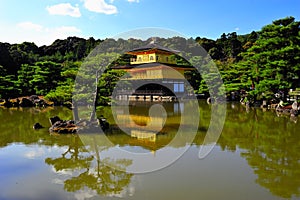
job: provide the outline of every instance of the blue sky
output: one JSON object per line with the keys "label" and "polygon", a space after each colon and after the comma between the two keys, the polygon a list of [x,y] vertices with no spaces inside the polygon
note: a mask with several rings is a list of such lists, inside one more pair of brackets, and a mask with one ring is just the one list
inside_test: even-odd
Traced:
{"label": "blue sky", "polygon": [[213,39],[217,38],[223,33],[237,32],[239,34],[249,33],[253,30],[260,30],[262,26],[272,23],[273,20],[290,16],[294,16],[298,22],[300,19],[300,0],[0,0],[0,25],[1,29],[0,42],[19,43],[26,41],[34,42],[38,45],[49,45],[56,39],[64,39],[70,36],[75,36],[87,38],[92,37],[99,39],[105,39],[130,30],[145,27],[154,27],[170,29],[174,30],[188,37],[205,37]]}

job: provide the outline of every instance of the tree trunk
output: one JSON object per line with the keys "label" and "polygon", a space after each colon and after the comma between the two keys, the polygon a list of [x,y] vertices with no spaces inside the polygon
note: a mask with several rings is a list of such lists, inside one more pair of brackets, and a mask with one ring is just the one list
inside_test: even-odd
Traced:
{"label": "tree trunk", "polygon": [[93,102],[93,108],[90,118],[90,122],[94,121],[95,120],[96,112],[96,103],[98,91],[99,90],[98,87],[98,71],[96,71],[96,75],[95,86],[95,92]]}
{"label": "tree trunk", "polygon": [[78,122],[79,120],[78,109],[77,102],[73,102],[73,118],[75,122]]}

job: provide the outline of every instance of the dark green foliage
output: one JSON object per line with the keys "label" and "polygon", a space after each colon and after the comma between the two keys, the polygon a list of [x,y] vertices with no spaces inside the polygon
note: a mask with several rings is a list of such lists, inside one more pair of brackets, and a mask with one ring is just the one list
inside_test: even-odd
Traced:
{"label": "dark green foliage", "polygon": [[15,77],[12,75],[7,75],[3,77],[2,75],[0,78],[0,88],[1,94],[0,92],[0,97],[5,99],[17,97],[19,93],[19,90],[15,87],[16,83]]}
{"label": "dark green foliage", "polygon": [[38,47],[33,43],[28,42],[24,42],[20,44],[16,44],[0,43],[0,65],[7,69],[7,73],[16,75],[16,73],[20,68],[22,64],[28,64],[32,65],[36,62],[41,61],[51,61],[61,63],[67,61],[74,61],[83,60],[99,43],[100,45],[101,40],[96,40],[92,37],[86,40],[86,39],[75,37],[69,37],[64,40],[58,40],[54,41],[52,45]]}
{"label": "dark green foliage", "polygon": [[220,52],[217,53],[219,53],[218,57],[222,60],[230,58],[238,58],[238,54],[241,52],[242,48],[242,44],[238,39],[236,32],[235,32],[227,34],[224,33],[222,34],[220,39],[217,39],[216,44]]}
{"label": "dark green foliage", "polygon": [[16,63],[14,61],[10,52],[10,44],[6,43],[0,43],[0,65],[2,66],[6,73],[10,73],[11,74],[15,72],[16,72],[17,68],[16,67]]}
{"label": "dark green foliage", "polygon": [[35,66],[32,66],[28,64],[22,64],[21,68],[18,71],[18,78],[17,85],[20,90],[21,94],[24,95],[29,95],[34,93],[33,90],[33,86],[31,80],[32,80],[35,73]]}
{"label": "dark green foliage", "polygon": [[116,85],[122,76],[126,74],[126,72],[122,70],[107,70],[106,72],[102,74],[101,78],[99,80],[98,87],[98,91],[99,91],[97,100],[97,105],[104,105],[108,103],[110,101],[109,98],[111,96]]}
{"label": "dark green foliage", "polygon": [[81,65],[81,62],[65,62],[60,74],[60,80],[57,87],[52,89],[45,97],[46,99],[54,102],[57,104],[61,104],[68,101],[72,101],[72,97],[74,86],[74,81],[76,77],[78,70]]}
{"label": "dark green foliage", "polygon": [[37,62],[34,67],[34,74],[32,78],[29,82],[32,86],[35,92],[35,94],[41,95],[45,95],[53,89],[55,89],[58,84],[59,79],[60,81],[61,65],[50,61],[46,61],[44,62]]}
{"label": "dark green foliage", "polygon": [[[196,65],[202,67],[203,57],[199,56],[199,46],[203,47],[214,61],[220,72],[227,92],[246,91],[256,99],[265,99],[272,98],[274,93],[281,91],[287,93],[288,89],[300,87],[300,33],[300,23],[292,17],[276,20],[271,24],[265,26],[258,32],[254,31],[245,35],[239,35],[235,32],[221,35],[218,39],[214,40],[200,37],[187,39],[179,37],[167,38],[155,38],[156,42],[162,46],[175,50],[179,50],[182,58],[176,55],[178,65],[185,66]],[[98,88],[100,92],[97,104],[105,104],[109,98],[118,79],[123,73],[109,70],[111,67],[129,65],[131,56],[123,53],[129,50],[149,44],[153,38],[144,41],[136,39],[115,39],[96,40],[92,38],[86,39],[74,37],[69,37],[64,40],[56,40],[52,45],[37,47],[34,43],[26,42],[19,44],[0,43],[0,98],[9,98],[17,96],[37,94],[44,95],[50,100],[60,102],[71,101],[75,78],[83,60],[86,70],[90,67],[94,70],[92,74],[81,74],[83,79],[95,80],[95,71],[105,63],[105,68],[100,72],[106,71],[99,80]],[[204,75],[192,72],[186,74],[190,79],[191,84],[198,93],[209,93],[205,82],[214,80],[215,75],[209,73]]]}
{"label": "dark green foliage", "polygon": [[297,79],[299,83],[300,71],[300,39],[299,35],[300,31],[300,22],[295,22],[293,17],[288,17],[288,18],[277,20],[271,24],[263,27],[259,34],[259,37],[247,51],[242,54],[243,60],[235,65],[233,68],[235,68],[241,73],[239,79],[241,84],[246,81],[241,77],[248,77],[251,81],[254,88],[251,94],[260,99],[263,98],[270,98],[270,95],[265,94],[273,94],[279,90],[286,91],[290,88],[294,88],[297,87]]}
{"label": "dark green foliage", "polygon": [[[67,87],[74,80],[79,66],[77,61],[83,60],[90,52],[93,49],[102,41],[100,40],[96,40],[92,37],[87,40],[75,37],[70,37],[65,40],[56,40],[52,45],[37,47],[34,43],[26,42],[19,44],[0,43],[0,63],[1,67],[0,94],[1,98],[9,98],[17,96],[36,94],[45,95],[52,90],[53,90],[58,86],[63,87],[61,86]],[[68,65],[76,65],[76,67],[71,67]],[[65,90],[64,88],[60,93]]]}
{"label": "dark green foliage", "polygon": [[[215,60],[222,77],[227,92],[246,91],[254,100],[273,99],[276,92],[281,91],[286,94],[289,89],[299,87],[300,67],[300,22],[295,21],[293,17],[286,18],[277,20],[270,24],[264,27],[258,32],[251,32],[250,34],[242,36],[237,36],[236,33],[222,34],[221,38],[216,40],[215,46],[210,46],[209,53]],[[203,79],[200,85],[199,92],[203,92],[208,91]],[[198,43],[203,42],[201,38],[198,38]]]}
{"label": "dark green foliage", "polygon": [[194,71],[186,71],[184,74],[185,77],[189,82],[192,88],[196,91],[197,91],[200,85],[201,80],[201,76],[199,72],[196,70],[192,70]]}
{"label": "dark green foliage", "polygon": [[63,40],[59,40],[59,39],[55,41],[49,46],[42,46],[40,49],[42,58],[40,59],[45,60],[49,60],[57,62],[64,62],[65,60],[72,61],[76,61],[84,59],[90,52],[92,50],[99,44],[100,44],[101,40],[96,40],[92,37],[87,40],[83,39],[84,38],[72,37],[68,37],[67,39]]}

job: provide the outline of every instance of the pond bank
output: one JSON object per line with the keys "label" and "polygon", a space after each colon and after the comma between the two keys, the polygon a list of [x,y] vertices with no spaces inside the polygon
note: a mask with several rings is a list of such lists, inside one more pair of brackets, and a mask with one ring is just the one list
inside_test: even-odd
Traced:
{"label": "pond bank", "polygon": [[30,95],[32,96],[27,96],[14,98],[10,99],[10,98],[2,100],[0,100],[0,106],[3,106],[8,108],[13,107],[43,107],[54,106],[54,102],[48,101],[42,96],[34,95]]}

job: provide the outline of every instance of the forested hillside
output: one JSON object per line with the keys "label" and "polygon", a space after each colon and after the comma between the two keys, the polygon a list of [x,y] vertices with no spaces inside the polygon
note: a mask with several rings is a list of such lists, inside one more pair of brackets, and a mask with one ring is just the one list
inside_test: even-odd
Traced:
{"label": "forested hillside", "polygon": [[[177,37],[165,39],[158,38],[160,45],[170,48],[183,50],[189,52],[193,52],[193,49],[198,48],[196,44],[200,44],[209,54],[215,62],[222,76],[226,89],[228,93],[234,92],[247,91],[254,100],[269,99],[277,92],[287,93],[290,88],[295,88],[300,87],[299,81],[300,73],[300,22],[291,17],[276,20],[272,23],[263,27],[260,31],[254,32],[244,35],[238,35],[234,32],[230,33],[223,33],[219,38],[215,40],[199,37],[187,39]],[[64,40],[56,40],[52,45],[38,47],[34,43],[26,42],[19,44],[0,43],[0,98],[4,99],[35,94],[45,96],[50,100],[57,102],[71,101],[74,82],[78,69],[84,60],[97,45],[101,44],[102,48],[96,52],[97,56],[120,53],[125,49],[130,49],[145,45],[152,40],[144,41],[133,39],[125,40],[121,39],[117,40],[109,39],[101,40],[92,38],[86,39],[75,37],[70,37]],[[107,82],[112,87],[117,79],[115,78],[121,75],[113,70],[109,70],[99,82],[99,86],[102,90],[105,97],[111,95],[111,88],[108,87]],[[197,93],[207,93],[205,83],[201,78],[195,74],[192,85]],[[129,61],[129,56],[123,56],[117,60],[117,64],[126,65]],[[103,103],[108,100],[104,98],[104,101],[98,103]],[[188,49],[179,49],[184,46]]]}

